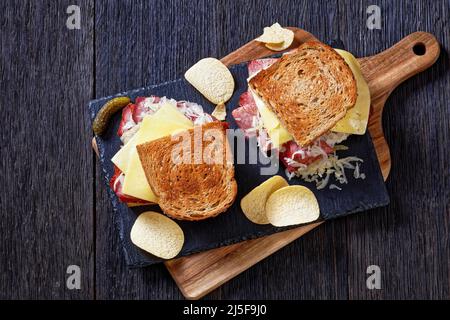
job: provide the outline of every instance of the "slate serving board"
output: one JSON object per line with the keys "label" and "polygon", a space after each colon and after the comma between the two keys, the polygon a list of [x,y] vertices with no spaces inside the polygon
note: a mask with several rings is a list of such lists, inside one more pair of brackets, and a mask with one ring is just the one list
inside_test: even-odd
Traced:
{"label": "slate serving board", "polygon": [[[265,166],[261,164],[237,164],[235,168],[236,180],[238,184],[238,194],[235,202],[229,210],[215,218],[197,222],[178,221],[185,234],[185,244],[179,256],[184,256],[189,254],[227,245],[241,241],[260,237],[289,229],[254,224],[245,217],[240,208],[240,201],[242,197],[270,176],[260,174],[260,169]],[[288,183],[308,186],[314,193],[318,200],[321,211],[320,219],[327,220],[381,206],[388,205],[389,199],[374,149],[369,134],[361,136],[351,136],[344,144],[348,146],[350,150],[338,152],[341,157],[351,155],[359,157],[365,161],[360,168],[366,174],[366,179],[353,180],[352,171],[347,171],[349,183],[342,186],[342,190],[316,190],[315,185],[311,183],[307,183],[295,178],[291,179]],[[130,239],[130,231],[137,216],[142,212],[149,210],[161,212],[158,206],[150,206],[131,208],[120,202],[109,186],[109,181],[113,174],[114,168],[110,160],[120,148],[120,140],[116,134],[121,116],[120,112],[114,116],[106,133],[101,137],[96,137],[101,165],[105,182],[116,213],[116,219],[127,262],[130,267],[140,267],[163,261],[143,251],[133,245]],[[186,100],[198,103],[203,106],[205,111],[211,113],[214,107],[184,79],[181,79],[122,93],[115,96],[129,96],[133,101],[136,97],[150,95],[165,96],[178,100]],[[236,82],[235,92],[227,105],[227,121],[232,129],[238,128],[231,114],[232,109],[238,106],[238,101],[241,94],[247,90],[247,80],[248,76],[247,65],[243,63],[229,68]],[[89,106],[90,114],[92,121],[105,102],[114,96],[110,96],[90,102]],[[278,174],[286,178],[284,169],[281,164],[278,170]]]}

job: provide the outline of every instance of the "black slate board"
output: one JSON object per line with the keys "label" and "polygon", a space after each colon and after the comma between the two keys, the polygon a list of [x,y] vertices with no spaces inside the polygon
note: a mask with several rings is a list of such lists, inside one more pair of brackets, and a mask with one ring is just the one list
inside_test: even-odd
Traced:
{"label": "black slate board", "polygon": [[[178,221],[185,234],[185,244],[179,256],[181,256],[267,235],[288,229],[278,228],[268,225],[263,226],[254,224],[245,218],[240,208],[240,199],[270,176],[260,174],[261,164],[237,164],[235,170],[236,180],[238,184],[238,195],[234,204],[228,211],[215,218],[197,222]],[[345,143],[350,150],[338,152],[341,157],[351,155],[359,157],[365,161],[361,167],[366,176],[365,180],[354,180],[349,173],[348,184],[342,186],[343,191],[326,189],[317,191],[314,184],[304,182],[294,178],[288,183],[308,186],[315,194],[321,209],[321,219],[326,220],[386,205],[390,202],[381,173],[370,136],[367,132],[364,136],[351,136]],[[130,230],[137,216],[142,212],[149,210],[161,212],[158,206],[153,206],[129,208],[118,200],[114,193],[109,187],[109,181],[113,174],[114,168],[110,160],[120,148],[120,140],[116,134],[121,117],[120,112],[114,116],[106,133],[101,137],[96,137],[103,174],[112,203],[117,215],[116,219],[127,262],[130,267],[141,267],[163,261],[147,253],[134,246],[130,239]],[[207,112],[211,113],[215,107],[206,100],[188,83],[183,78],[161,84],[124,92],[115,96],[128,96],[133,100],[137,97],[150,95],[165,96],[178,100],[187,100],[201,104]],[[227,104],[227,121],[231,128],[238,128],[230,112],[237,106],[240,95],[247,90],[247,67],[245,63],[230,68],[236,83],[234,95]],[[115,97],[111,96],[89,102],[90,118],[94,119],[98,111],[106,101]],[[285,177],[284,169],[281,165],[277,174]]]}

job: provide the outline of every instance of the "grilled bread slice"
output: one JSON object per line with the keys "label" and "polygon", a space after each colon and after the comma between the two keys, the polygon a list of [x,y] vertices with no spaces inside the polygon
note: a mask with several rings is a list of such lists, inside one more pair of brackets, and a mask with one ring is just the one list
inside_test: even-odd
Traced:
{"label": "grilled bread slice", "polygon": [[137,150],[148,182],[152,189],[159,199],[158,203],[165,214],[175,219],[196,221],[216,216],[225,211],[231,206],[235,199],[237,191],[237,186],[234,176],[234,168],[229,145],[226,136],[224,124],[216,121],[184,131],[174,135],[165,137],[137,146]]}
{"label": "grilled bread slice", "polygon": [[283,56],[280,60],[266,69],[260,72],[249,81],[249,85],[263,100],[266,104],[275,114],[281,123],[299,145],[306,146],[331,129],[339,120],[345,116],[347,109],[353,107],[356,101],[357,95],[356,81],[350,68],[341,56],[330,47],[317,41],[304,43],[291,53]]}

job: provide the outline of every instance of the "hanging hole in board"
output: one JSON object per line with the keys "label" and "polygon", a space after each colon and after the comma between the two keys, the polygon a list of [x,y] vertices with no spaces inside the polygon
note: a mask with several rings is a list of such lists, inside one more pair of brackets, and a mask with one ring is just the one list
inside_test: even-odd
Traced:
{"label": "hanging hole in board", "polygon": [[413,49],[413,51],[416,55],[421,56],[425,54],[426,52],[426,48],[424,44],[422,43],[418,43],[414,45],[412,49]]}

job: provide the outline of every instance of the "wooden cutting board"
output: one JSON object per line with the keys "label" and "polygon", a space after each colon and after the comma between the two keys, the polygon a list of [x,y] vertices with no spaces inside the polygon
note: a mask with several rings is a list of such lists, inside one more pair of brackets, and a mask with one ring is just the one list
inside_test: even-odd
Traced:
{"label": "wooden cutting board", "polygon": [[[371,94],[371,109],[368,128],[374,144],[384,179],[388,177],[391,166],[390,151],[385,139],[382,127],[382,114],[385,103],[391,92],[401,83],[412,76],[430,67],[438,59],[440,52],[439,44],[434,36],[425,32],[416,32],[407,36],[390,48],[376,55],[358,59],[363,74],[369,86]],[[167,268],[183,294],[188,299],[198,299],[288,244],[321,224],[322,222],[305,226],[257,239],[242,242],[235,244],[164,262]],[[275,54],[260,43],[253,40],[220,60],[228,66]],[[291,49],[306,41],[317,40],[313,35],[299,28],[289,28],[296,34]],[[94,150],[98,153],[94,138],[92,143]]]}

